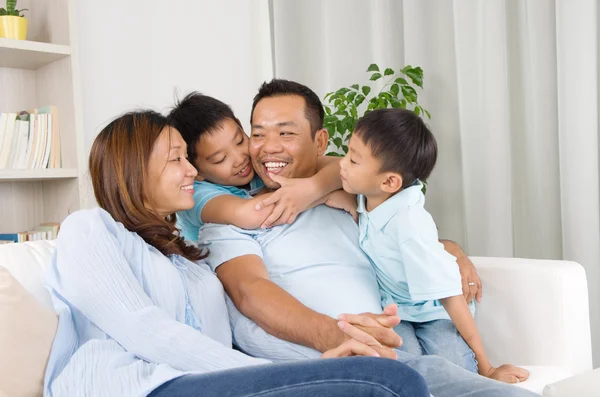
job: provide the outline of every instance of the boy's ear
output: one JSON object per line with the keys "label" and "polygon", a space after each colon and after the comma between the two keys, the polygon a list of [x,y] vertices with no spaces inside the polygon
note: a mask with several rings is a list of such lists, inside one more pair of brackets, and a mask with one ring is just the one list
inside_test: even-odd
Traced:
{"label": "boy's ear", "polygon": [[395,193],[400,190],[402,186],[403,180],[401,175],[396,173],[389,172],[384,175],[385,178],[381,185],[381,190],[387,193]]}
{"label": "boy's ear", "polygon": [[328,146],[329,136],[329,134],[327,130],[323,128],[323,129],[318,130],[315,135],[315,139],[317,142],[318,155],[320,156],[325,154],[325,152]]}

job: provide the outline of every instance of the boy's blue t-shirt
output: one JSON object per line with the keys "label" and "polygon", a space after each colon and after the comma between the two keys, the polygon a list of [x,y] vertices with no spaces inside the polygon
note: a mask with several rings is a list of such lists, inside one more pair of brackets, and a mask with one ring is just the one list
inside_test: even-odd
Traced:
{"label": "boy's blue t-shirt", "polygon": [[[364,196],[358,196],[358,203],[360,238],[360,247],[367,254],[375,269],[380,289],[383,308],[392,302],[398,306],[398,314],[402,320],[414,322],[424,322],[442,319],[450,319],[439,299],[462,294],[461,278],[455,257],[446,252],[439,240],[436,226],[431,216],[424,208],[425,197],[421,191],[423,185],[418,182],[413,185],[397,193],[370,212],[366,211]],[[473,315],[475,308],[472,302],[470,308]]]}
{"label": "boy's blue t-shirt", "polygon": [[204,207],[208,201],[218,196],[227,194],[236,196],[245,199],[249,199],[264,187],[264,183],[256,174],[250,183],[250,191],[236,186],[225,186],[216,184],[206,181],[194,181],[194,207],[185,211],[179,211],[177,214],[177,226],[181,231],[182,236],[187,240],[197,242],[199,230],[204,223],[201,219],[201,214]]}

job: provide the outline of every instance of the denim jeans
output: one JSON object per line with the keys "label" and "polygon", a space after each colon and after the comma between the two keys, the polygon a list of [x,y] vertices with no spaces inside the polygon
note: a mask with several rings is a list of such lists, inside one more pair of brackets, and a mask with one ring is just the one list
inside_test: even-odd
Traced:
{"label": "denim jeans", "polygon": [[256,366],[194,375],[186,375],[166,383],[152,392],[148,397],[248,397],[252,396],[269,397],[307,397],[318,396],[339,397],[360,396],[403,397],[429,397],[428,389],[422,377],[415,371],[398,361],[368,357],[349,357],[347,358],[311,360],[288,363]]}
{"label": "denim jeans", "polygon": [[471,372],[478,373],[478,365],[473,352],[460,334],[451,320],[442,319],[421,323],[403,321],[393,329],[403,338],[403,346],[399,349],[415,356],[428,355],[437,355]]}

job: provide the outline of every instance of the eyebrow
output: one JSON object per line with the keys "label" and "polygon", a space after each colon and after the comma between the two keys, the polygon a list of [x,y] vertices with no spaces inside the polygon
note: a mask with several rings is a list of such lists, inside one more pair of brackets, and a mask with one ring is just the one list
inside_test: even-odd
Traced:
{"label": "eyebrow", "polygon": [[[297,127],[297,125],[295,122],[291,121],[283,121],[285,122],[280,122],[276,124],[276,126],[281,127],[292,126]],[[263,125],[259,124],[254,124],[250,127],[257,129],[264,129],[265,127]]]}
{"label": "eyebrow", "polygon": [[[245,134],[239,126],[236,133],[233,137],[231,141],[233,143],[235,142],[240,135],[241,134]],[[222,150],[219,150],[215,152],[206,157],[207,160],[209,160],[215,156],[222,152]]]}

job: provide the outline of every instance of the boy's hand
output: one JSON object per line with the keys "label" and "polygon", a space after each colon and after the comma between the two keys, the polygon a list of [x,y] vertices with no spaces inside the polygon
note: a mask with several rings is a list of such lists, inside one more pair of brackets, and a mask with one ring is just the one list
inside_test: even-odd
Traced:
{"label": "boy's hand", "polygon": [[338,190],[329,194],[325,202],[325,205],[334,208],[342,209],[350,214],[357,223],[358,221],[357,204],[356,195],[353,195],[342,190]]}
{"label": "boy's hand", "polygon": [[255,208],[258,211],[270,205],[275,205],[271,214],[260,227],[266,228],[283,224],[290,224],[294,222],[298,214],[308,209],[315,200],[315,189],[314,182],[308,178],[287,178],[269,173],[269,178],[281,185],[272,195],[256,205]]}
{"label": "boy's hand", "polygon": [[509,364],[504,364],[497,368],[492,367],[485,373],[481,373],[481,375],[500,381],[507,383],[517,383],[522,382],[528,379],[530,373],[526,370]]}

